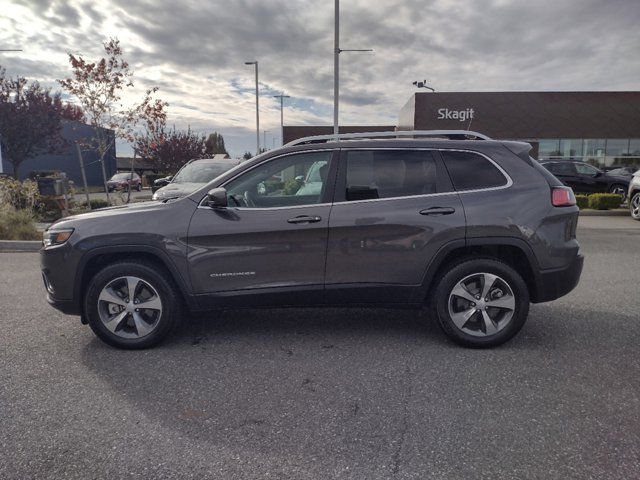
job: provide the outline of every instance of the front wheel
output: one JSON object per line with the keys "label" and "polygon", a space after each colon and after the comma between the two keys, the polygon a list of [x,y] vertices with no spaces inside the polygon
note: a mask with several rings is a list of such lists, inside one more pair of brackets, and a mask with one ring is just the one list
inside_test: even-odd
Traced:
{"label": "front wheel", "polygon": [[441,277],[431,302],[432,310],[445,334],[455,342],[468,347],[481,348],[493,347],[504,343],[513,337],[522,327],[527,319],[529,307],[529,293],[526,284],[518,272],[508,265],[498,260],[488,258],[467,260],[455,265]]}
{"label": "front wheel", "polygon": [[127,349],[139,349],[154,346],[168,335],[176,324],[180,314],[180,302],[176,289],[153,264],[133,261],[122,261],[107,266],[95,275],[89,283],[85,299],[84,310],[90,327],[99,338],[111,346]]}
{"label": "front wheel", "polygon": [[640,192],[636,192],[632,197],[629,203],[630,205],[630,211],[631,217],[635,220],[636,220],[640,221]]}

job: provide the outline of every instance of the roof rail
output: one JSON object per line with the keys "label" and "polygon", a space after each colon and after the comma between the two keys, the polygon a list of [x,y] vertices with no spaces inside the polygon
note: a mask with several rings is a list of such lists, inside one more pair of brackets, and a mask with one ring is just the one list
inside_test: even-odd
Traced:
{"label": "roof rail", "polygon": [[287,143],[285,146],[292,146],[305,144],[322,143],[339,140],[352,140],[363,139],[411,137],[442,137],[450,139],[470,139],[491,140],[491,138],[483,134],[474,131],[464,130],[409,130],[405,131],[390,131],[350,133],[310,136],[297,139]]}

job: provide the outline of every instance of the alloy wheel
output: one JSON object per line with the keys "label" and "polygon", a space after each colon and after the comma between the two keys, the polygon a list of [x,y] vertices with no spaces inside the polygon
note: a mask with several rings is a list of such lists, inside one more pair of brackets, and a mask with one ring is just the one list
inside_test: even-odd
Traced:
{"label": "alloy wheel", "polygon": [[98,314],[104,326],[112,333],[122,338],[135,339],[145,337],[154,331],[158,324],[162,314],[162,302],[157,290],[148,282],[135,276],[117,277],[111,281],[102,289],[98,298]]}
{"label": "alloy wheel", "polygon": [[640,219],[640,193],[636,193],[631,200],[630,204],[631,216],[635,219]]}
{"label": "alloy wheel", "polygon": [[459,330],[469,335],[479,337],[488,337],[496,334],[505,328],[511,321],[515,312],[516,300],[512,289],[506,281],[497,275],[489,273],[475,273],[464,278],[455,285],[449,294],[448,305],[448,312],[453,322]]}

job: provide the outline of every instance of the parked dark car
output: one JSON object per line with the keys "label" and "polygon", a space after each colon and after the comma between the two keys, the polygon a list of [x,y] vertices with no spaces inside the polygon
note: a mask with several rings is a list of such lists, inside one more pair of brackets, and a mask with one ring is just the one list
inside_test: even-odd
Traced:
{"label": "parked dark car", "polygon": [[139,175],[135,173],[117,173],[110,178],[107,182],[107,187],[109,192],[116,190],[122,190],[126,191],[130,188],[141,192],[142,186],[142,181]]}
{"label": "parked dark car", "polygon": [[152,192],[153,193],[154,193],[159,189],[169,184],[171,181],[173,177],[171,176],[167,176],[162,178],[156,179],[153,183],[151,188]]}
{"label": "parked dark car", "polygon": [[630,180],[628,176],[606,173],[596,167],[580,161],[544,161],[540,163],[552,173],[564,184],[572,188],[574,192],[587,194],[594,193],[613,193],[621,195],[624,199],[626,196]]}
{"label": "parked dark car", "polygon": [[606,171],[607,175],[612,175],[628,177],[630,179],[631,179],[636,171],[640,170],[638,167],[619,167],[617,168],[613,168]]}
{"label": "parked dark car", "polygon": [[199,159],[190,161],[182,167],[174,177],[163,187],[158,189],[151,199],[165,201],[182,197],[189,194],[205,185],[218,176],[239,164],[241,160],[233,159]]}
{"label": "parked dark car", "polygon": [[474,132],[454,131],[450,132],[408,132],[415,139],[398,139],[407,132],[375,133],[376,139],[360,139],[360,134],[302,139],[258,156],[229,171],[185,197],[169,203],[151,202],[109,208],[60,220],[46,231],[40,260],[48,302],[65,313],[79,315],[105,343],[123,348],[143,348],[157,343],[171,333],[183,311],[202,311],[238,307],[329,305],[427,308],[451,340],[470,347],[494,347],[513,337],[526,321],[530,302],[547,302],[569,293],[578,283],[583,263],[576,237],[578,210],[573,192],[529,156],[529,143],[493,141]]}

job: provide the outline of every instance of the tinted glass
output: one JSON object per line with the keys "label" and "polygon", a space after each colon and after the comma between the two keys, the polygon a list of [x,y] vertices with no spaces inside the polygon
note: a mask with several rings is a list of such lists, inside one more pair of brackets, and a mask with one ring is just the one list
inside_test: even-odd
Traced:
{"label": "tinted glass", "polygon": [[218,163],[206,162],[193,162],[184,166],[173,179],[173,183],[207,183],[229,170],[234,166],[231,162]]}
{"label": "tinted glass", "polygon": [[489,161],[481,155],[472,152],[442,151],[443,158],[447,169],[456,190],[471,190],[489,188],[502,186],[507,184],[507,180],[503,174]]}
{"label": "tinted glass", "polygon": [[436,165],[431,152],[425,151],[397,150],[364,150],[347,152],[346,195],[347,200],[402,197],[436,193]]}
{"label": "tinted glass", "polygon": [[325,188],[332,151],[307,153],[284,156],[264,163],[226,184],[230,206],[254,208],[267,208],[317,204],[321,202]]}
{"label": "tinted glass", "polygon": [[567,162],[560,162],[556,163],[544,163],[544,167],[554,174],[559,175],[573,175],[574,173],[573,167],[571,163]]}
{"label": "tinted glass", "polygon": [[586,164],[580,164],[576,163],[575,167],[578,173],[582,175],[596,176],[599,172],[599,170],[594,167],[591,166]]}

